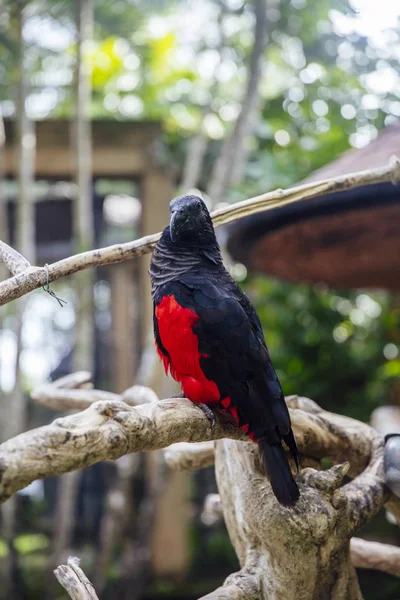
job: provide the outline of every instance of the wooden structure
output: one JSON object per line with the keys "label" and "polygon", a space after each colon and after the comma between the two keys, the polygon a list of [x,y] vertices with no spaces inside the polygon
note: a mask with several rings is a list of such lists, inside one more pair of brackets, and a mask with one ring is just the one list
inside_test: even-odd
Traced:
{"label": "wooden structure", "polygon": [[[130,185],[131,192],[141,201],[141,216],[136,225],[123,229],[123,235],[137,237],[158,231],[169,221],[169,202],[174,194],[174,183],[171,170],[167,172],[157,164],[154,147],[161,134],[161,125],[155,122],[140,122],[94,121],[92,125],[93,153],[92,159],[94,188],[93,207],[95,219],[95,234],[97,246],[120,242],[118,229],[107,227],[103,209],[105,195],[95,183],[107,181],[109,195],[113,193],[113,181],[117,190],[122,181]],[[72,253],[72,224],[73,164],[70,141],[70,122],[63,120],[48,120],[36,122],[36,162],[35,169],[37,186],[36,195],[36,239],[38,263],[53,262]],[[111,289],[112,331],[109,336],[111,347],[106,350],[108,363],[110,350],[113,358],[110,381],[106,383],[115,391],[119,392],[132,385],[135,363],[152,320],[147,258],[122,264],[103,270],[101,276],[109,281]],[[5,175],[11,188],[16,175],[17,153],[13,123],[6,120]],[[14,235],[14,204],[12,195],[8,199],[9,234],[12,244]]]}
{"label": "wooden structure", "polygon": [[[379,288],[400,292],[400,259],[398,225],[400,221],[400,185],[381,183],[298,202],[241,220],[229,229],[228,249],[233,258],[243,263],[251,270],[265,273],[274,277],[296,282],[323,283],[333,287],[352,288]],[[376,139],[364,148],[347,152],[342,157],[312,174],[304,183],[321,180],[353,172],[386,165],[394,154],[400,157],[400,126],[391,126],[382,131]]]}

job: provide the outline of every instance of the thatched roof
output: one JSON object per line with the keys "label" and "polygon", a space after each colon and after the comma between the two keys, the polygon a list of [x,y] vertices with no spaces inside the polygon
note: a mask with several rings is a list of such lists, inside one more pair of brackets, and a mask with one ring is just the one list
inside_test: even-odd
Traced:
{"label": "thatched roof", "polygon": [[[400,185],[382,183],[324,196],[282,207],[242,220],[229,229],[228,249],[233,258],[245,264],[249,269],[294,282],[324,283],[333,287],[358,288],[379,288],[400,291]],[[335,161],[313,173],[306,181],[315,181],[362,170],[386,165],[394,154],[400,156],[400,126],[391,126],[381,132],[375,140],[362,149],[349,151]]]}

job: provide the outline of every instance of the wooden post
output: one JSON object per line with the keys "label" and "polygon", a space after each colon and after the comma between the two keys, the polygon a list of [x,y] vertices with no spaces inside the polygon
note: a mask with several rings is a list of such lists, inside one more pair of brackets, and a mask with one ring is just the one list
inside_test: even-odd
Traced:
{"label": "wooden post", "polygon": [[134,383],[136,348],[136,312],[140,309],[137,305],[138,295],[135,283],[135,265],[129,262],[116,265],[110,270],[112,301],[112,354],[113,366],[112,373],[113,385],[112,390],[120,394]]}

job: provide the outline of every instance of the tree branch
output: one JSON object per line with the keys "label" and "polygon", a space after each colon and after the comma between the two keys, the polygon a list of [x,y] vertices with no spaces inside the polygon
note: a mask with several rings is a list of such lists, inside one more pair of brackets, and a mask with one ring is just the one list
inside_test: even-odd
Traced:
{"label": "tree branch", "polygon": [[179,471],[192,471],[208,467],[214,465],[214,441],[209,442],[203,442],[195,444],[182,442],[171,445],[164,450],[164,455],[165,461],[169,468]]}
{"label": "tree branch", "polygon": [[97,596],[93,586],[83,571],[79,566],[79,559],[77,558],[69,557],[67,565],[61,565],[54,570],[54,574],[61,585],[73,600],[98,600],[98,596]]}
{"label": "tree branch", "polygon": [[371,425],[384,436],[386,441],[384,453],[384,462],[385,480],[386,484],[393,493],[400,497],[400,465],[399,461],[400,453],[400,408],[396,406],[391,406],[387,405],[378,408],[373,411],[370,421]]}
{"label": "tree branch", "polygon": [[207,495],[204,501],[203,508],[201,515],[201,520],[206,526],[211,526],[223,519],[223,513],[220,495],[215,493]]}
{"label": "tree branch", "polygon": [[80,371],[66,376],[53,382],[40,385],[31,392],[31,397],[34,402],[40,405],[56,410],[79,410],[87,408],[96,402],[101,401],[119,401],[131,406],[137,406],[141,404],[158,401],[158,397],[152,389],[146,386],[136,385],[129,388],[121,394],[116,394],[111,392],[94,389],[90,382],[91,374],[86,371]]}
{"label": "tree branch", "polygon": [[31,264],[18,252],[7,244],[0,240],[0,256],[2,261],[8,269],[13,275],[17,275],[22,272],[25,271],[31,267]]}
{"label": "tree branch", "polygon": [[21,434],[0,445],[0,501],[4,501],[18,490],[23,488],[34,480],[83,468],[104,460],[114,460],[128,453],[161,449],[177,442],[192,442],[209,441],[227,436],[236,439],[243,439],[243,434],[229,423],[224,423],[218,415],[217,422],[213,428],[201,410],[187,399],[169,399],[158,403],[154,402],[136,407],[131,407],[124,403],[116,401],[106,402],[97,402],[82,412],[57,419],[53,423]]}
{"label": "tree branch", "polygon": [[[213,212],[212,215],[215,228],[247,216],[299,201],[360,186],[389,181],[397,184],[400,180],[400,163],[399,159],[393,159],[388,166],[338,177],[319,182],[306,184],[285,190],[276,190]],[[113,264],[152,252],[161,234],[157,233],[127,243],[119,244],[74,255],[51,264],[48,268],[50,283],[83,270],[108,264]],[[46,269],[38,267],[32,267],[0,283],[0,306],[24,295],[33,290],[45,285],[47,281]],[[0,247],[0,260],[4,260],[4,248]]]}
{"label": "tree branch", "polygon": [[357,568],[375,569],[400,577],[400,548],[387,544],[369,541],[359,538],[353,537],[350,543],[351,557],[353,565]]}
{"label": "tree branch", "polygon": [[[133,407],[119,401],[101,401],[93,404],[83,412],[57,419],[53,423],[19,435],[0,445],[0,501],[4,500],[36,479],[47,477],[83,468],[100,461],[113,460],[127,453],[162,449],[178,442],[203,442],[226,438],[249,441],[247,437],[221,414],[216,413],[217,423],[213,428],[202,411],[188,399],[169,399]],[[291,409],[291,416],[300,453],[315,458],[330,457],[339,462],[347,460],[351,463],[351,472],[353,476],[363,471],[368,463],[371,452],[371,428],[363,423],[323,411],[318,414],[310,414],[298,409]],[[70,390],[88,393],[92,390]],[[80,381],[85,378],[81,373]],[[79,379],[75,374],[75,382]]]}

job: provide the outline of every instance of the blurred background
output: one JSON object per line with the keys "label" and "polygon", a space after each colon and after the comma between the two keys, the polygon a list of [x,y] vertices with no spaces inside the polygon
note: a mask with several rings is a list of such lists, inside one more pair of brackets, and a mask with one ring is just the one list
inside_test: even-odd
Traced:
{"label": "blurred background", "polygon": [[[400,4],[391,0],[124,0],[3,0],[0,9],[0,238],[19,250],[33,264],[44,265],[86,249],[127,241],[158,231],[168,223],[168,201],[179,193],[198,190],[211,209],[311,178],[316,179],[385,164],[392,153],[400,154]],[[223,523],[212,524],[202,513],[204,497],[217,490],[212,468],[193,475],[167,472],[158,453],[125,457],[65,476],[35,482],[2,506],[0,540],[1,598],[65,598],[51,571],[70,554],[78,554],[101,599],[195,599],[218,586],[238,565]],[[375,186],[367,202],[362,194],[344,200],[370,208],[369,226],[377,234],[367,245],[372,253],[363,262],[363,279],[349,277],[316,275],[302,274],[283,247],[279,266],[269,269],[267,247],[256,246],[251,255],[243,247],[254,242],[256,233],[239,225],[219,233],[231,272],[255,302],[284,392],[309,396],[325,408],[368,421],[373,410],[383,404],[400,404],[399,272],[391,271],[385,281],[368,268],[384,237],[377,205],[393,192]],[[151,340],[151,307],[146,258],[66,278],[52,288],[67,302],[63,307],[41,290],[0,309],[0,440],[49,422],[61,413],[33,404],[28,395],[37,385],[83,368],[92,372],[95,387],[120,393],[135,383],[150,384],[161,398],[175,390],[156,366]],[[365,599],[399,599],[400,583],[395,578],[375,572],[359,572]],[[400,544],[399,530],[381,514],[362,533],[369,538]],[[336,248],[347,248],[345,265],[357,259],[357,247],[347,247],[352,234],[345,228],[346,210],[334,237]],[[305,259],[312,264],[327,238],[321,233],[320,243]],[[280,213],[280,227],[297,219],[292,214]],[[311,207],[306,220],[320,210],[318,202]],[[267,221],[256,236],[269,234]],[[400,199],[397,185],[391,203]],[[381,252],[383,269],[388,253]]]}

